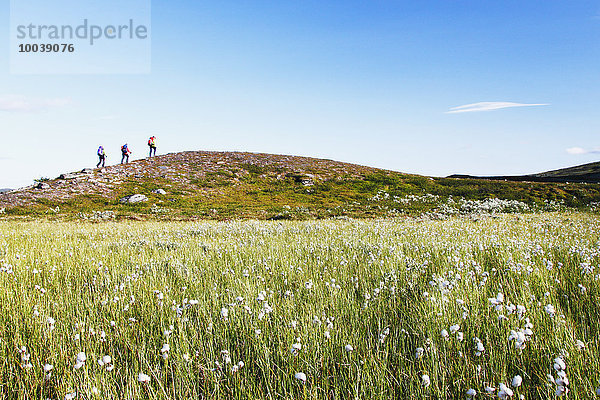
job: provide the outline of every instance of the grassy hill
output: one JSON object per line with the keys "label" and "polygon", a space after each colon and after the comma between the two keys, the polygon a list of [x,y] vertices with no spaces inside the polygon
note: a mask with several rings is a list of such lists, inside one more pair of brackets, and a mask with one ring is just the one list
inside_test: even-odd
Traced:
{"label": "grassy hill", "polygon": [[[355,217],[376,217],[459,211],[475,207],[525,208],[572,207],[581,208],[600,201],[600,185],[553,182],[520,182],[473,179],[433,178],[314,158],[254,153],[191,151],[164,155],[121,165],[69,174],[9,193],[0,194],[0,208],[5,216],[56,216],[69,218],[218,219],[241,218],[276,219],[304,219],[342,216]],[[123,203],[119,200],[132,194],[143,194],[148,200],[135,204]],[[491,202],[490,199],[500,199],[505,202]],[[154,192],[163,189],[164,194]]]}

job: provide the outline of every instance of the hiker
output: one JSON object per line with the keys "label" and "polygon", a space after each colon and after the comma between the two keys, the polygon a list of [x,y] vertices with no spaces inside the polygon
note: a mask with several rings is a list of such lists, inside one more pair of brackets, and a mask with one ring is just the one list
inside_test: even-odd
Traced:
{"label": "hiker", "polygon": [[156,147],[157,149],[156,142],[156,138],[155,136],[151,136],[148,141],[149,151],[149,157],[153,157],[152,156],[154,152],[154,156],[156,156]]}
{"label": "hiker", "polygon": [[122,156],[121,163],[122,165],[125,160],[125,164],[129,162],[129,154],[131,154],[132,153],[130,149],[128,147],[127,143],[121,147]]}
{"label": "hiker", "polygon": [[99,168],[101,164],[103,168],[105,167],[105,163],[106,155],[103,146],[99,146],[98,151],[97,149],[97,154],[99,158],[98,164],[97,164],[96,168]]}

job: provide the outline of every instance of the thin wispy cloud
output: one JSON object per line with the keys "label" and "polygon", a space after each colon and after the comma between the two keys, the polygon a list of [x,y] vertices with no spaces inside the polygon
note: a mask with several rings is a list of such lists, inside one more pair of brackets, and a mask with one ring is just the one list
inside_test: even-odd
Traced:
{"label": "thin wispy cloud", "polygon": [[71,103],[70,99],[64,98],[30,98],[23,96],[17,96],[11,95],[9,96],[0,96],[0,111],[9,112],[37,112],[47,110],[53,108],[58,108],[63,107]]}
{"label": "thin wispy cloud", "polygon": [[591,149],[592,150],[582,148],[580,147],[571,147],[566,149],[567,154],[575,155],[596,154],[600,154],[600,150],[599,148]]}
{"label": "thin wispy cloud", "polygon": [[446,113],[450,114],[455,113],[475,112],[490,111],[507,108],[522,107],[541,106],[545,106],[549,104],[543,103],[527,103],[505,102],[477,102],[479,103],[474,103],[450,108]]}

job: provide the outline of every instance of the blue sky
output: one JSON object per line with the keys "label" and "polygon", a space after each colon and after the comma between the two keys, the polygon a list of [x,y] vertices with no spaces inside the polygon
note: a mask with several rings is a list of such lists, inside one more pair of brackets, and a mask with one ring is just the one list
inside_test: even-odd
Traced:
{"label": "blue sky", "polygon": [[[300,2],[252,1],[205,2],[180,0],[176,2],[152,1],[152,61],[150,74],[16,75],[9,74],[9,28],[0,29],[0,55],[0,115],[0,187],[21,187],[42,176],[54,177],[61,173],[95,165],[97,145],[104,144],[111,164],[119,160],[119,146],[127,141],[137,157],[145,157],[147,136],[157,135],[160,153],[193,150],[232,150],[292,154],[329,158],[406,172],[437,176],[461,173],[485,175],[531,173],[594,161],[600,157],[600,4],[596,1],[304,1]],[[9,4],[0,8],[0,20],[9,21]]]}

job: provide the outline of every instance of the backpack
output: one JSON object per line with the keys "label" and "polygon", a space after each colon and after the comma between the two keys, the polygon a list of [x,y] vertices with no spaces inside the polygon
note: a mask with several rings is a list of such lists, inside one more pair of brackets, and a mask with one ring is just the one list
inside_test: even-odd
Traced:
{"label": "backpack", "polygon": [[148,141],[148,145],[151,146],[152,146],[153,142],[152,138],[151,137]]}
{"label": "backpack", "polygon": [[121,150],[123,153],[127,153],[128,152],[128,148],[127,145],[123,145],[121,148]]}
{"label": "backpack", "polygon": [[104,155],[104,150],[102,146],[101,145],[98,149],[97,153],[99,156]]}

